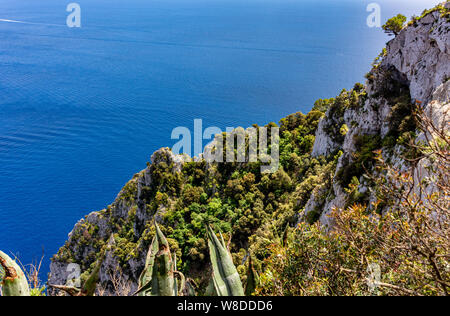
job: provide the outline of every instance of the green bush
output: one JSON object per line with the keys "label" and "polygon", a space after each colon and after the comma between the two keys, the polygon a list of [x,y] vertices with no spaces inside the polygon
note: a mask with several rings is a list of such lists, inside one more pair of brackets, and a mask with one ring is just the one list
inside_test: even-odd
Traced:
{"label": "green bush", "polygon": [[355,137],[355,144],[356,150],[352,157],[352,161],[348,161],[346,165],[337,172],[336,177],[340,183],[343,188],[347,188],[351,183],[353,178],[359,179],[363,174],[373,166],[375,155],[374,151],[380,148],[382,143],[379,135],[360,135]]}
{"label": "green bush", "polygon": [[385,32],[389,35],[393,35],[397,36],[399,33],[403,28],[407,19],[404,15],[400,14],[398,14],[398,15],[388,20],[382,27]]}

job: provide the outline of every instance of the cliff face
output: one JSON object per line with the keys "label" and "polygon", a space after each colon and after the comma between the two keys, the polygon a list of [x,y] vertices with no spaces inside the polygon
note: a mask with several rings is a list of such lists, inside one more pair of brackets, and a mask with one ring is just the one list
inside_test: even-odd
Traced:
{"label": "cliff face", "polygon": [[[278,233],[268,233],[272,226],[284,227],[299,220],[319,220],[326,225],[331,225],[328,215],[333,208],[343,208],[350,203],[372,200],[371,185],[362,174],[372,168],[371,151],[381,149],[386,160],[398,165],[405,163],[400,158],[404,150],[402,139],[416,130],[411,115],[412,105],[418,104],[431,113],[438,124],[448,124],[443,113],[449,109],[450,73],[450,53],[449,18],[436,11],[426,15],[406,28],[388,44],[380,59],[368,75],[366,86],[358,85],[329,102],[325,115],[315,110],[306,116],[295,114],[282,121],[282,149],[288,152],[283,143],[294,138],[308,123],[311,128],[303,134],[298,149],[281,162],[284,169],[269,177],[257,174],[249,166],[235,165],[224,167],[208,164],[198,158],[195,163],[188,157],[175,155],[167,148],[154,153],[148,166],[129,181],[112,204],[102,211],[91,213],[76,224],[65,245],[52,260],[49,284],[65,284],[74,271],[70,263],[77,263],[82,271],[87,271],[95,261],[100,250],[113,234],[115,246],[106,257],[100,273],[101,291],[105,294],[116,294],[119,277],[125,295],[136,290],[138,277],[143,268],[146,254],[152,236],[151,221],[155,219],[165,225],[174,247],[185,262],[198,262],[198,267],[206,268],[200,274],[194,264],[183,266],[194,278],[208,270],[203,262],[202,253],[206,249],[201,240],[184,229],[182,234],[174,229],[192,219],[192,229],[199,229],[196,220],[211,213],[232,223],[234,252],[250,248],[263,259],[263,249]],[[312,149],[304,144],[313,138]],[[242,257],[235,255],[235,261],[241,261]],[[357,189],[350,193],[351,184]]]}
{"label": "cliff face", "polygon": [[[325,224],[330,224],[328,215],[333,208],[343,208],[348,200],[348,195],[339,181],[337,175],[354,162],[354,156],[360,149],[357,142],[362,135],[370,135],[366,140],[376,138],[385,139],[391,134],[398,133],[399,126],[392,119],[398,106],[399,98],[403,97],[411,99],[410,103],[415,103],[423,107],[434,116],[437,124],[445,124],[443,115],[449,108],[450,74],[450,38],[449,34],[450,22],[447,16],[442,16],[438,10],[427,15],[401,31],[399,35],[389,42],[386,49],[382,54],[382,61],[376,65],[368,77],[367,88],[368,97],[361,108],[348,108],[343,113],[343,120],[337,122],[331,107],[319,125],[312,154],[314,156],[326,155],[336,150],[341,150],[342,154],[339,159],[331,189],[331,193],[326,197],[325,205],[321,207],[320,221]],[[349,126],[349,130],[343,139],[339,142],[333,133],[329,133],[328,125],[345,124]],[[386,144],[383,148],[384,157],[400,164],[399,158],[401,151],[401,146],[397,145],[392,150],[388,150]],[[305,214],[314,211],[318,205],[323,205],[323,196],[312,195],[305,209]],[[358,191],[363,194],[367,192],[368,186],[364,178],[359,177]],[[448,9],[450,3],[446,3]]]}

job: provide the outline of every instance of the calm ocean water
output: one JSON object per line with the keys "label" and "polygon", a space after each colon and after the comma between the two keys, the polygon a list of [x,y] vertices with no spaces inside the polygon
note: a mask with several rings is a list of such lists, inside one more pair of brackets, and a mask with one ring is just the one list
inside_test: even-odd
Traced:
{"label": "calm ocean water", "polygon": [[[39,258],[44,250],[46,258],[42,272],[48,272],[49,259],[65,241],[74,224],[87,213],[101,209],[113,201],[120,189],[135,173],[144,168],[152,152],[163,146],[172,146],[171,131],[178,126],[193,127],[194,118],[202,118],[205,126],[233,127],[269,123],[297,111],[308,112],[315,99],[333,97],[343,88],[351,88],[370,69],[370,63],[383,48],[387,38],[381,30],[368,28],[366,6],[373,1],[353,0],[113,0],[74,0],[82,7],[82,29],[70,29],[65,26],[67,0],[0,0],[0,19],[27,22],[23,23],[0,22],[0,249],[17,254],[25,264]],[[409,16],[433,5],[439,1],[380,0],[383,20],[401,11]]]}

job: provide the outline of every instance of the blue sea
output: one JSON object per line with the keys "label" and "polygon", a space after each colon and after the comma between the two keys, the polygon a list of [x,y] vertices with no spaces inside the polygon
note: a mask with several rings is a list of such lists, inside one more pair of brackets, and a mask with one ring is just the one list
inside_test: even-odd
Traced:
{"label": "blue sea", "polygon": [[[344,88],[351,88],[355,83],[364,81],[364,75],[389,38],[379,29],[366,26],[368,0],[23,0],[0,0],[0,250],[17,255],[23,263],[31,263],[46,254],[42,274],[49,272],[49,259],[64,243],[74,224],[87,213],[104,208],[112,202],[123,185],[137,172],[144,168],[152,153],[160,147],[172,147],[171,130],[180,125],[193,129],[193,119],[202,118],[204,126],[232,127],[265,124],[297,111],[308,112],[316,99],[334,97]],[[382,21],[400,12],[410,17],[440,1],[377,0],[381,7]],[[71,2],[77,2],[81,8],[81,28],[66,27],[66,7]]]}

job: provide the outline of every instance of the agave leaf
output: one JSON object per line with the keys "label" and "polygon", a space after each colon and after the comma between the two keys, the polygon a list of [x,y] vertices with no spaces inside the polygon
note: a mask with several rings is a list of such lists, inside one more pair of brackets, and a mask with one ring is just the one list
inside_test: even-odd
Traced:
{"label": "agave leaf", "polygon": [[208,242],[213,270],[213,282],[216,293],[220,296],[243,296],[244,292],[240,278],[235,266],[234,266],[231,255],[228,251],[222,235],[220,241],[210,226],[207,227],[208,238]]}
{"label": "agave leaf", "polygon": [[205,291],[205,296],[216,296],[218,295],[216,291],[214,283],[213,278],[211,278]]}
{"label": "agave leaf", "polygon": [[[177,262],[176,253],[173,254],[172,271],[175,273],[173,274],[177,274]],[[174,296],[178,296],[179,292],[178,289],[178,282],[176,277],[174,277],[174,286],[173,288]]]}
{"label": "agave leaf", "polygon": [[180,284],[178,288],[178,280],[177,282],[175,277],[174,279],[174,286],[175,296],[181,296],[183,295],[183,291],[186,286],[186,280],[184,274],[178,271],[174,271],[174,274],[178,277],[180,278],[179,284]]}
{"label": "agave leaf", "polygon": [[[196,296],[196,289],[197,285],[196,285],[195,281],[189,278],[187,278],[186,283],[186,292],[187,296]],[[208,296],[207,293],[206,295]]]}
{"label": "agave leaf", "polygon": [[249,263],[247,273],[247,281],[245,289],[245,295],[247,296],[251,296],[255,291],[255,290],[259,283],[259,276],[253,266],[251,256],[249,256]]}
{"label": "agave leaf", "polygon": [[152,295],[163,296],[174,296],[174,282],[172,260],[169,245],[167,240],[161,231],[159,227],[155,221],[156,231],[156,236],[158,240],[159,250],[155,258],[157,263],[156,275],[157,279],[158,287],[158,292],[152,290]]}
{"label": "agave leaf", "polygon": [[153,271],[155,263],[155,258],[159,248],[158,240],[157,240],[156,235],[153,239],[148,251],[146,259],[145,267],[139,279],[139,290],[134,295],[145,296],[147,291],[148,291],[152,288],[153,282],[152,284]]}
{"label": "agave leaf", "polygon": [[140,289],[135,294],[155,296],[175,296],[174,284],[175,284],[174,278],[173,263],[168,242],[155,220],[156,233],[149,251],[146,262],[146,267],[140,277]]}
{"label": "agave leaf", "polygon": [[4,296],[30,296],[30,291],[27,279],[24,273],[17,263],[4,253],[0,251],[0,265],[4,271],[4,275],[2,283],[2,290]]}

